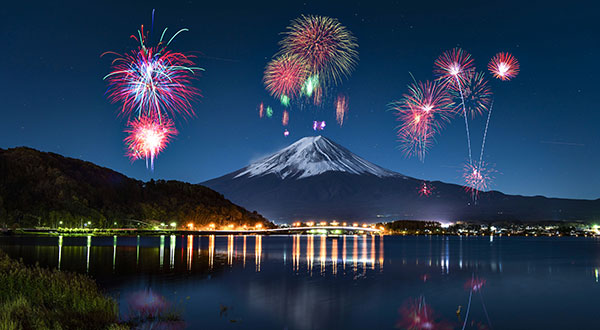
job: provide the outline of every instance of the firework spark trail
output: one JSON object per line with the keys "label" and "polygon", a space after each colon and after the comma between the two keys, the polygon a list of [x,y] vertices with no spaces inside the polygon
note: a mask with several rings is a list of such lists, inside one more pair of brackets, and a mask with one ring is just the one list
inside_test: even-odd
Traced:
{"label": "firework spark trail", "polygon": [[336,102],[336,119],[339,125],[342,126],[344,121],[344,119],[348,110],[348,106],[347,99],[345,96],[340,94],[337,99]]}
{"label": "firework spark trail", "polygon": [[282,124],[283,126],[287,126],[289,122],[289,114],[287,110],[284,110],[282,118]]}
{"label": "firework spark trail", "polygon": [[[472,297],[473,289],[471,288],[469,296],[469,299],[467,309],[465,316],[465,318],[462,329],[463,330],[465,329],[468,319],[470,309],[471,305],[471,301]],[[474,279],[474,272],[472,275],[472,282]]]}
{"label": "firework spark trail", "polygon": [[461,85],[457,75],[456,77],[457,85],[460,93],[461,99],[461,103],[463,111],[463,115],[465,122],[465,126],[467,138],[468,153],[469,157],[469,162],[472,163],[472,156],[471,145],[470,134],[467,115],[466,110],[464,99],[464,97],[461,86]]}
{"label": "firework spark trail", "polygon": [[261,102],[259,106],[259,118],[263,118],[264,114],[264,104]]}
{"label": "firework spark trail", "polygon": [[454,84],[454,80],[456,80],[456,84],[461,96],[461,103],[465,120],[465,124],[469,157],[469,160],[472,164],[472,158],[470,134],[469,130],[468,121],[461,83],[466,77],[466,74],[475,70],[475,69],[471,55],[459,48],[455,48],[445,52],[436,59],[434,66],[434,73],[439,76],[439,80],[444,81],[449,84]]}
{"label": "firework spark trail", "polygon": [[490,119],[493,108],[493,103],[494,105],[493,99],[488,113],[488,114],[485,127],[482,143],[479,161],[479,166],[481,169],[484,151],[487,135]]}
{"label": "firework spark trail", "polygon": [[488,322],[490,329],[492,329],[492,324],[488,314],[486,306],[484,302],[483,296],[481,290],[479,290],[479,294],[481,299],[482,306]]}

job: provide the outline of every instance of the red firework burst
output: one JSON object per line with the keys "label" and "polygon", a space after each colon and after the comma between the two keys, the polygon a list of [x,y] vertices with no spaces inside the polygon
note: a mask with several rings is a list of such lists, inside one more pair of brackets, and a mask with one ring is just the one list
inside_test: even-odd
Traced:
{"label": "red firework burst", "polygon": [[506,81],[510,80],[518,75],[520,68],[519,62],[517,60],[512,54],[508,53],[500,52],[493,57],[490,61],[488,65],[488,69],[493,75],[496,78]]}
{"label": "red firework burst", "polygon": [[455,48],[445,52],[436,59],[434,66],[434,73],[442,80],[451,84],[462,83],[462,79],[464,79],[466,73],[476,70],[471,55],[459,48]]}
{"label": "red firework burst", "polygon": [[128,150],[127,154],[133,162],[138,159],[145,158],[147,163],[150,158],[151,169],[154,170],[154,158],[165,149],[171,138],[178,134],[174,126],[173,121],[165,118],[161,121],[145,116],[143,116],[128,122],[129,128],[124,131],[129,134],[124,140]]}
{"label": "red firework burst", "polygon": [[263,80],[267,90],[268,90],[271,95],[278,99],[284,96],[291,98],[295,97],[300,91],[304,82],[305,82],[308,77],[308,72],[306,63],[299,57],[295,55],[283,54],[269,62],[265,70]]}
{"label": "red firework burst", "polygon": [[429,197],[432,193],[435,188],[433,185],[424,181],[423,180],[422,184],[417,187],[417,190],[420,196],[427,197]]}
{"label": "red firework burst", "polygon": [[403,149],[409,155],[417,154],[422,161],[425,153],[435,133],[443,127],[443,123],[448,121],[452,115],[452,103],[446,90],[443,85],[438,82],[434,82],[426,81],[425,83],[421,82],[409,85],[409,93],[405,94],[402,101],[394,104],[393,108],[396,112],[398,118],[402,123],[398,131],[398,136],[404,144]]}
{"label": "red firework burst", "polygon": [[103,78],[109,82],[109,88],[107,92],[108,98],[112,103],[122,103],[121,113],[127,116],[135,113],[139,116],[147,116],[159,119],[166,114],[192,116],[194,113],[190,102],[194,97],[199,96],[199,91],[191,85],[195,72],[203,69],[195,67],[191,57],[182,53],[172,52],[165,49],[177,34],[188,29],[181,30],[174,35],[168,43],[163,43],[162,39],[156,47],[146,47],[143,25],[137,36],[131,36],[141,44],[136,50],[124,55],[108,52],[103,54],[113,53],[118,56],[112,63],[111,72]]}
{"label": "red firework burst", "polygon": [[304,15],[292,21],[284,38],[281,42],[281,53],[284,54],[296,55],[306,61],[311,75],[318,74],[320,79],[331,80],[335,83],[341,82],[342,77],[348,77],[354,68],[358,60],[358,55],[356,39],[337,19],[321,16],[304,16]]}
{"label": "red firework burst", "polygon": [[471,114],[471,117],[475,117],[476,115],[480,115],[489,110],[492,100],[492,93],[485,76],[484,72],[469,71],[464,74],[463,82],[460,90],[456,84],[449,84],[448,87],[449,93],[454,104],[454,108],[457,113],[462,111],[463,101],[466,112]]}
{"label": "red firework burst", "polygon": [[486,282],[486,281],[487,280],[476,277],[470,279],[466,282],[464,286],[465,290],[472,290],[476,292],[482,289],[482,288]]}
{"label": "red firework burst", "polygon": [[495,171],[493,168],[489,167],[483,162],[478,165],[467,163],[464,165],[463,172],[463,177],[465,181],[465,185],[464,187],[467,192],[469,192],[476,198],[480,192],[488,191],[490,186],[493,179],[493,174]]}

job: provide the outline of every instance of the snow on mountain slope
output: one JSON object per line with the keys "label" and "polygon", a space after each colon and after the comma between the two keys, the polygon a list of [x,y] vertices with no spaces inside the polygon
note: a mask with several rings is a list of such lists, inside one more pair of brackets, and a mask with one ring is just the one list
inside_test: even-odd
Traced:
{"label": "snow on mountain slope", "polygon": [[263,176],[269,174],[274,174],[284,179],[289,177],[299,179],[313,176],[330,171],[344,172],[354,174],[370,174],[379,177],[402,177],[403,175],[380,167],[359,157],[343,147],[321,136],[316,136],[312,137],[306,137],[301,139],[284,149],[270,156],[256,162],[243,169],[235,178],[247,176],[248,177]]}

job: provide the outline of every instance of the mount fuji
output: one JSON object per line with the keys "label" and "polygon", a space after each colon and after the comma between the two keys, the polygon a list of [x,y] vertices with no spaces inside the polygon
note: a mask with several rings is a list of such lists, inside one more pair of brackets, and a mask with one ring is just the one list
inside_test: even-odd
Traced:
{"label": "mount fuji", "polygon": [[[435,181],[420,180],[380,167],[354,154],[342,146],[322,136],[304,137],[276,153],[239,170],[201,184],[221,193],[233,202],[248,209],[257,211],[272,221],[285,222],[300,220],[384,221],[402,219],[431,220],[479,220],[486,221],[519,220],[523,221],[566,220],[590,220],[600,217],[600,200],[581,200],[550,198],[539,196],[531,197],[508,195],[494,191],[480,193],[478,203],[473,203],[471,197],[462,186]],[[424,183],[433,188],[430,196],[421,196],[418,192]]]}

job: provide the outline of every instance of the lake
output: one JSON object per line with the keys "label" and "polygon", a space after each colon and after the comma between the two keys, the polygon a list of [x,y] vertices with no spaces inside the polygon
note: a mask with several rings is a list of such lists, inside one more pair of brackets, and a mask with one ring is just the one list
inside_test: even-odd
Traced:
{"label": "lake", "polygon": [[13,258],[21,258],[27,263],[88,274],[97,280],[103,290],[118,300],[124,315],[128,313],[133,295],[144,291],[162,296],[171,306],[181,310],[186,328],[199,329],[389,329],[419,325],[436,329],[461,329],[467,320],[465,329],[528,329],[535,328],[558,329],[591,329],[599,327],[600,317],[596,310],[600,303],[600,240],[593,238],[410,236],[194,236],[168,236],[152,237],[60,237],[0,236],[0,248]]}

